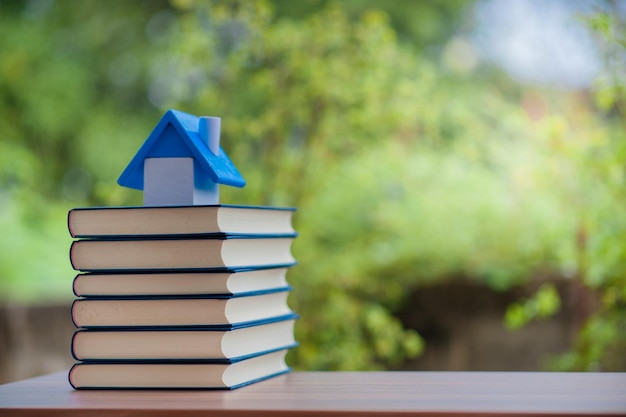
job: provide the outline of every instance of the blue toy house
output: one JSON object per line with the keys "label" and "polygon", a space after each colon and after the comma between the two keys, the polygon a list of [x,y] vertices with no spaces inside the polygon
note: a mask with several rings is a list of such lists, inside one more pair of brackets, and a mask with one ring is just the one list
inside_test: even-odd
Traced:
{"label": "blue toy house", "polygon": [[219,184],[241,187],[245,186],[245,181],[237,169],[219,145],[221,119],[216,117],[199,117],[176,110],[168,110],[162,117],[144,143],[118,179],[119,185],[135,189],[143,190],[144,206],[219,204]]}

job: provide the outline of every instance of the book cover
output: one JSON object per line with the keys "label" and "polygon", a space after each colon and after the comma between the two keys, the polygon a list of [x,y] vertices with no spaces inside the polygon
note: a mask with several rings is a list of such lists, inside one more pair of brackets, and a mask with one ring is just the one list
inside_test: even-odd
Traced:
{"label": "book cover", "polygon": [[115,327],[210,327],[228,329],[269,320],[278,320],[294,314],[289,307],[287,301],[289,290],[282,289],[255,295],[235,296],[217,296],[174,298],[164,297],[114,298],[86,298],[74,300],[71,309],[71,317],[76,327],[92,328]]}
{"label": "book cover", "polygon": [[76,389],[234,389],[291,371],[285,361],[286,350],[279,350],[228,364],[216,363],[94,363],[84,362],[75,364],[70,370],[68,377],[71,386]]}
{"label": "book cover", "polygon": [[77,274],[74,279],[72,288],[74,293],[77,297],[122,297],[145,296],[168,296],[173,297],[182,296],[223,295],[234,295],[283,288],[289,286],[286,279],[287,267],[275,268],[241,269],[213,272],[209,271],[193,272],[149,272],[141,271],[133,273],[89,273]]}
{"label": "book cover", "polygon": [[188,328],[178,329],[110,329],[82,329],[75,332],[72,338],[71,347],[72,356],[78,361],[105,362],[117,361],[130,362],[168,361],[179,362],[200,361],[205,362],[230,363],[261,354],[293,347],[297,344],[294,338],[294,324],[297,316],[293,315],[281,320],[265,322],[255,325],[226,330]]}
{"label": "book cover", "polygon": [[218,205],[194,205],[190,206],[140,206],[75,208],[69,211],[67,220],[70,236],[77,238],[116,238],[146,236],[200,236],[223,235],[296,235],[292,223],[293,208],[262,206]]}
{"label": "book cover", "polygon": [[70,250],[70,261],[74,269],[81,271],[103,271],[164,270],[199,270],[203,269],[224,270],[230,269],[293,265],[295,261],[290,248],[295,237],[233,237],[182,239],[147,239],[125,240],[80,240],[72,242]]}

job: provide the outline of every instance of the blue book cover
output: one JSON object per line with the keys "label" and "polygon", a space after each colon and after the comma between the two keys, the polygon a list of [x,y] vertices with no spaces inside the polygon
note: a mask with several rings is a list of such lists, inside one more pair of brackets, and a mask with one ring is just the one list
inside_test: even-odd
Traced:
{"label": "blue book cover", "polygon": [[68,212],[67,223],[70,235],[75,238],[114,238],[182,236],[273,236],[294,236],[296,233],[292,225],[292,216],[296,209],[289,207],[227,205],[190,205],[188,206],[134,206],[74,208]]}
{"label": "blue book cover", "polygon": [[74,332],[71,343],[71,354],[77,361],[94,362],[186,362],[231,363],[261,354],[293,347],[297,344],[294,337],[294,325],[299,316],[292,314],[253,323],[243,323],[230,329],[206,328],[121,328],[81,329]]}
{"label": "blue book cover", "polygon": [[289,288],[244,295],[217,295],[213,296],[173,298],[167,297],[99,298],[82,298],[73,301],[71,309],[71,317],[76,327],[83,328],[130,327],[209,327],[228,329],[272,319],[283,318],[293,313],[287,302]]}
{"label": "blue book cover", "polygon": [[211,270],[191,271],[143,271],[106,273],[102,272],[80,273],[75,276],[72,287],[74,294],[78,297],[125,297],[148,296],[162,297],[205,296],[214,295],[218,296],[241,295],[284,288],[288,287],[287,274],[289,267],[262,267],[256,268],[231,269],[220,271]]}
{"label": "blue book cover", "polygon": [[219,270],[287,266],[293,265],[296,261],[292,254],[291,249],[295,236],[252,237],[248,236],[226,236],[219,238],[190,238],[102,240],[80,240],[72,242],[70,249],[70,262],[75,270],[86,272],[127,271],[208,270]]}
{"label": "blue book cover", "polygon": [[290,368],[284,360],[288,349],[282,349],[254,356],[230,363],[204,363],[200,362],[186,363],[131,363],[125,362],[107,363],[81,362],[73,365],[68,375],[68,379],[71,386],[76,389],[218,389],[227,390],[234,389],[254,383],[289,372]]}

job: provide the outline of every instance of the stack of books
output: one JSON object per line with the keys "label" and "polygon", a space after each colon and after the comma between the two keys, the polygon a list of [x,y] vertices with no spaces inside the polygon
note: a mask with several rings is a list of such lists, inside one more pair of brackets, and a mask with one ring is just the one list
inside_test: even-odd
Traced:
{"label": "stack of books", "polygon": [[201,388],[232,389],[290,371],[285,361],[285,353],[296,345],[293,329],[297,316],[286,303],[290,288],[286,278],[288,270],[295,262],[290,248],[296,235],[292,225],[292,208],[215,205],[211,206],[112,207],[71,209],[68,215],[69,232],[74,239],[70,252],[71,265],[80,273],[74,278],[73,289],[77,297],[72,306],[72,319],[77,329],[72,340],[71,351],[77,362],[69,372],[69,382],[75,388]]}

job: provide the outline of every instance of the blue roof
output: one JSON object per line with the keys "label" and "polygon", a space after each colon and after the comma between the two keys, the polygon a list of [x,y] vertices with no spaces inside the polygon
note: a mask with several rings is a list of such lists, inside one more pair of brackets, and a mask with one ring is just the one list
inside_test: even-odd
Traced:
{"label": "blue roof", "polygon": [[245,180],[220,146],[218,155],[213,154],[205,141],[198,135],[199,117],[176,110],[168,110],[162,117],[146,140],[118,179],[118,184],[126,187],[143,190],[144,180],[144,162],[145,158],[182,157],[190,157],[194,159],[194,165],[199,167],[202,173],[206,174],[213,182],[238,187],[245,187]]}

